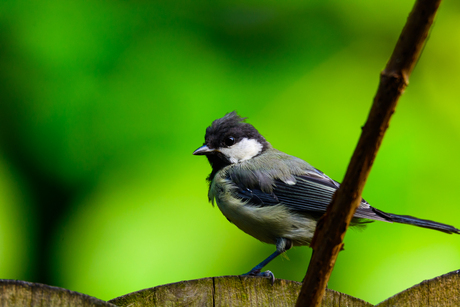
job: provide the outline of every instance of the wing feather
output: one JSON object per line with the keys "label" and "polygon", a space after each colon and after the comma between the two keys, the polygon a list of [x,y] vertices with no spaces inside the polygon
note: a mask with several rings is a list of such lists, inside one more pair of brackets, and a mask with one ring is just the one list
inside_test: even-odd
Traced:
{"label": "wing feather", "polygon": [[[278,179],[274,181],[274,185],[272,193],[266,193],[257,188],[249,189],[238,186],[237,193],[238,197],[247,200],[247,205],[266,206],[270,206],[282,203],[288,207],[291,211],[308,214],[317,213],[323,214],[326,210],[332,199],[333,195],[340,185],[322,173],[322,177],[317,176],[316,172],[312,177],[311,173],[307,173],[306,175],[294,176],[295,180],[294,184],[285,182]],[[361,204],[353,217],[374,220],[389,221],[383,216],[377,214],[371,206],[363,199]]]}

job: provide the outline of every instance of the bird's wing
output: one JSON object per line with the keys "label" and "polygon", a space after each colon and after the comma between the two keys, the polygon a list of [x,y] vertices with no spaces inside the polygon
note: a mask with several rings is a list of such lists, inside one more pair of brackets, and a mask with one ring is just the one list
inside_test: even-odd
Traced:
{"label": "bird's wing", "polygon": [[[318,170],[315,169],[298,176],[294,176],[295,181],[289,181],[285,182],[278,179],[274,179],[274,186],[271,193],[266,193],[259,189],[255,188],[249,189],[238,185],[237,193],[238,197],[248,201],[248,205],[263,206],[275,205],[281,203],[288,207],[292,211],[300,213],[324,213],[331,201],[333,195],[340,185]],[[376,213],[372,207],[363,199],[360,206],[353,217],[375,220],[387,221],[389,220]]]}

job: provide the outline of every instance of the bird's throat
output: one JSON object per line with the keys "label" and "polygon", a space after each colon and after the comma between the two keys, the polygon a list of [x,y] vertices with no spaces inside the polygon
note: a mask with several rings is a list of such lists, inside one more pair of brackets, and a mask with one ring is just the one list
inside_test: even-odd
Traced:
{"label": "bird's throat", "polygon": [[210,174],[207,178],[207,181],[211,182],[214,178],[218,171],[219,171],[232,163],[222,154],[217,152],[213,154],[207,155],[208,160],[212,168],[212,172]]}

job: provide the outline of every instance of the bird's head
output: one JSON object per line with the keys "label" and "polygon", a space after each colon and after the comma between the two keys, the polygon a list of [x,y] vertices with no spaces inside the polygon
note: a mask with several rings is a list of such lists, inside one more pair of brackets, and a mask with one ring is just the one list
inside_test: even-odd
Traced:
{"label": "bird's head", "polygon": [[216,171],[228,165],[238,163],[253,158],[272,146],[265,139],[251,124],[244,122],[245,118],[240,117],[235,111],[227,113],[224,117],[214,120],[211,125],[206,130],[205,141],[203,145],[192,153],[195,155],[206,155],[214,171]]}

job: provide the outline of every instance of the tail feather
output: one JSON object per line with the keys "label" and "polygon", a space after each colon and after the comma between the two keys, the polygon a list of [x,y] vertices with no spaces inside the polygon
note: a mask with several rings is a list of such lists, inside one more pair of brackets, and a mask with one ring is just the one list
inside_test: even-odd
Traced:
{"label": "tail feather", "polygon": [[460,230],[450,225],[445,224],[428,220],[421,219],[410,216],[405,215],[401,215],[386,213],[377,209],[373,208],[374,212],[378,215],[382,217],[391,222],[414,225],[421,227],[441,231],[450,234],[455,233],[460,235]]}

